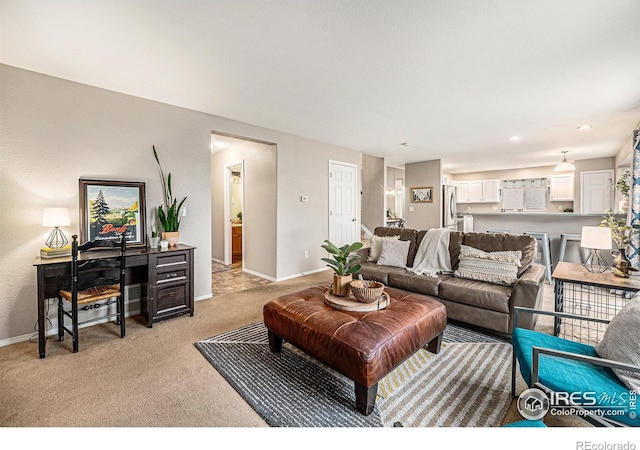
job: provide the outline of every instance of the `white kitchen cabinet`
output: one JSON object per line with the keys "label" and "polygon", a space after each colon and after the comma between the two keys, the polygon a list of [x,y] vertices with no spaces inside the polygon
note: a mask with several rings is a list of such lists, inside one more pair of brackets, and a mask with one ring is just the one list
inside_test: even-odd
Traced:
{"label": "white kitchen cabinet", "polygon": [[457,199],[457,203],[468,203],[469,199],[469,182],[458,182],[457,185],[457,194],[456,192]]}
{"label": "white kitchen cabinet", "polygon": [[457,199],[458,203],[499,203],[499,180],[495,179],[493,180],[485,180],[463,181],[458,182]]}
{"label": "white kitchen cabinet", "polygon": [[499,203],[499,195],[500,181],[497,179],[490,180],[483,180],[483,203]]}
{"label": "white kitchen cabinet", "polygon": [[550,177],[550,201],[574,201],[574,178],[573,174],[564,174],[562,175],[554,175]]}
{"label": "white kitchen cabinet", "polygon": [[483,181],[469,181],[469,190],[468,203],[482,203],[484,198],[483,193]]}

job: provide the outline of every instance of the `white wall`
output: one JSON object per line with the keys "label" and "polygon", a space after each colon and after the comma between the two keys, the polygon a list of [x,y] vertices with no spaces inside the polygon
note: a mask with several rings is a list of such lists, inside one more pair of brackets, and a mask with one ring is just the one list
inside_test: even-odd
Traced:
{"label": "white wall", "polygon": [[[278,254],[278,279],[284,279],[291,276],[326,268],[326,264],[319,259],[327,254],[321,247],[324,240],[329,238],[329,160],[338,161],[353,164],[359,167],[361,163],[361,154],[348,149],[294,136],[278,142],[278,222],[277,226]],[[309,198],[307,202],[300,201],[303,194]],[[309,258],[304,258],[304,251],[309,251]],[[360,198],[358,197],[357,211],[360,211]],[[360,175],[358,174],[359,190],[361,185]],[[358,225],[360,220],[358,213]]]}
{"label": "white wall", "polygon": [[362,180],[362,194],[361,198],[362,204],[362,223],[366,228],[372,232],[379,226],[385,225],[385,214],[384,171],[385,167],[384,158],[376,157],[367,155],[363,155],[361,172]]}
{"label": "white wall", "polygon": [[210,117],[204,114],[160,104],[6,66],[0,64],[0,154],[1,158],[0,233],[0,284],[3,290],[0,300],[0,341],[32,333],[36,317],[36,284],[35,269],[32,265],[50,230],[40,226],[43,208],[51,206],[67,207],[70,211],[71,225],[62,230],[69,236],[78,232],[79,178],[110,179],[145,182],[146,188],[147,224],[154,207],[162,203],[162,191],[152,152],[152,145],[156,145],[165,173],[171,172],[174,193],[177,197],[188,196],[186,203],[188,214],[181,222],[181,242],[195,246],[195,296],[207,296],[211,293],[209,232],[210,220],[209,157]]}
{"label": "white wall", "polygon": [[[69,207],[72,218],[71,226],[63,230],[68,236],[78,230],[78,178],[83,177],[145,181],[147,194],[147,216],[161,201],[161,187],[150,147],[155,144],[166,172],[171,170],[176,196],[187,195],[188,216],[181,223],[181,241],[195,246],[195,298],[206,298],[211,292],[211,213],[210,144],[212,131],[276,143],[278,147],[277,176],[277,277],[284,278],[323,267],[320,245],[328,234],[328,159],[360,164],[361,156],[359,152],[215,116],[100,89],[0,64],[0,211],[0,317],[0,343],[23,339],[33,334],[37,311],[34,259],[50,231],[41,226],[42,208],[54,206]],[[309,203],[301,203],[299,197],[302,192],[310,196]],[[303,257],[305,249],[311,253],[308,260]]]}
{"label": "white wall", "polygon": [[[440,227],[442,223],[442,199],[441,176],[441,160],[433,160],[428,161],[405,164],[405,174],[406,178],[405,185],[405,224],[406,228],[421,230]],[[433,187],[433,202],[429,203],[411,203],[411,188],[417,187]],[[412,206],[414,211],[409,210]]]}

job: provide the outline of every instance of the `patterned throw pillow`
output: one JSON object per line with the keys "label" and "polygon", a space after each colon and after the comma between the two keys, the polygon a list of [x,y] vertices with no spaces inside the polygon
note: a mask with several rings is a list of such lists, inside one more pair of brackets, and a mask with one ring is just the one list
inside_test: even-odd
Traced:
{"label": "patterned throw pillow", "polygon": [[522,251],[508,251],[486,252],[476,248],[464,245],[461,245],[458,269],[454,271],[456,277],[509,286],[514,285],[517,280],[518,269],[521,265]]}
{"label": "patterned throw pillow", "polygon": [[399,235],[393,236],[380,236],[372,235],[371,240],[371,248],[370,246],[368,261],[373,262],[377,262],[382,250],[382,242],[386,240],[399,240]]}
{"label": "patterned throw pillow", "polygon": [[[620,362],[633,365],[640,366],[640,354],[638,350],[640,338],[640,298],[639,294],[635,294],[612,319],[608,325],[602,339],[595,349],[597,354],[602,358],[609,359]],[[612,369],[618,378],[630,389],[640,391],[640,372],[626,371],[622,369]]]}
{"label": "patterned throw pillow", "polygon": [[378,265],[381,265],[397,267],[406,268],[406,265],[409,248],[411,243],[410,241],[392,240],[382,240],[382,250],[377,262]]}

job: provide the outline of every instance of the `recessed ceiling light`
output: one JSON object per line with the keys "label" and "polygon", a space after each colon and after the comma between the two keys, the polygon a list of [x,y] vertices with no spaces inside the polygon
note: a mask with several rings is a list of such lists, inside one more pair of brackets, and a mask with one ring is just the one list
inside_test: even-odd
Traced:
{"label": "recessed ceiling light", "polygon": [[577,128],[579,131],[587,131],[592,129],[592,125],[586,124],[582,125]]}
{"label": "recessed ceiling light", "polygon": [[517,142],[521,140],[521,137],[517,135],[515,135],[510,138],[510,141],[515,142]]}

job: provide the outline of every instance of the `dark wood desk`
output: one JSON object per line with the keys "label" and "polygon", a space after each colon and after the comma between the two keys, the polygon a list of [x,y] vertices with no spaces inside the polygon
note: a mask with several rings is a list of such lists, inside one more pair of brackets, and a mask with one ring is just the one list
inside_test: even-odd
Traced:
{"label": "dark wood desk", "polygon": [[[152,323],[188,313],[194,316],[193,257],[195,247],[180,244],[167,250],[153,248],[127,249],[126,264],[126,285],[141,284],[141,314],[146,317],[148,327],[152,327]],[[38,320],[39,352],[40,358],[44,358],[46,349],[45,310],[46,298],[57,298],[60,288],[70,288],[71,256],[49,259],[37,257],[34,263],[37,269],[38,299]],[[81,259],[118,257],[118,251],[102,250],[80,254]]]}

